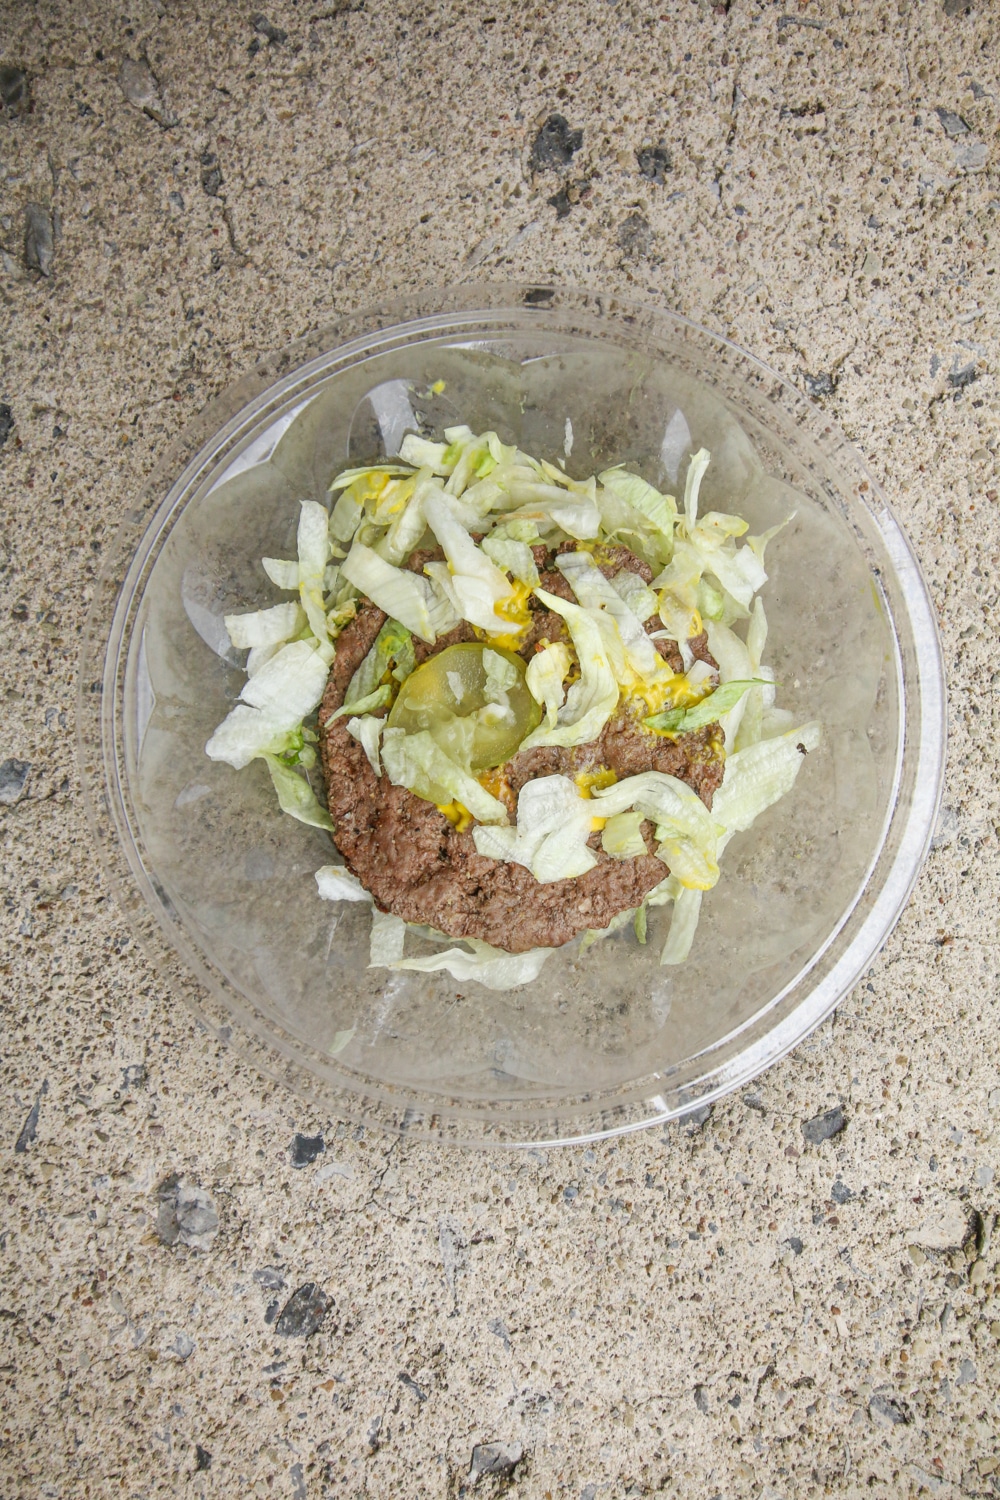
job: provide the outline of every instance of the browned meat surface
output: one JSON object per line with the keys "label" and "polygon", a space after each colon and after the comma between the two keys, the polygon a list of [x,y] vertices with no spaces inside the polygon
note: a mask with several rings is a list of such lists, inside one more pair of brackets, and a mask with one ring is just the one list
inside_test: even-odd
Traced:
{"label": "browned meat surface", "polygon": [[[460,833],[434,805],[374,774],[362,748],[347,732],[345,718],[331,720],[353,675],[370,648],[386,616],[367,601],[341,635],[320,713],[321,761],[336,844],[351,869],[381,907],[409,921],[431,925],[455,937],[477,937],[514,953],[536,946],[558,946],[584,930],[606,926],[619,911],[637,906],[668,871],[653,854],[624,862],[607,856],[592,838],[599,863],[583,877],[542,885],[521,865],[493,861],[478,855],[470,832]],[[517,754],[504,768],[495,790],[514,813],[519,788],[533,777],[610,767],[620,778],[654,768],[686,780],[709,806],[724,772],[716,735],[710,728],[672,741],[649,731],[622,714],[607,725],[598,741],[575,749],[541,748]],[[536,602],[531,625],[519,650],[528,659],[539,640],[565,638],[563,621]],[[651,571],[625,548],[602,548],[598,562],[609,577],[624,565],[645,576]],[[414,640],[418,662],[452,644],[477,639],[471,627],[463,624],[430,646]],[[542,549],[535,549],[545,589],[572,600],[571,590]],[[673,642],[658,642],[661,653],[678,668],[681,662]],[[413,554],[408,565],[416,570],[440,553]]]}

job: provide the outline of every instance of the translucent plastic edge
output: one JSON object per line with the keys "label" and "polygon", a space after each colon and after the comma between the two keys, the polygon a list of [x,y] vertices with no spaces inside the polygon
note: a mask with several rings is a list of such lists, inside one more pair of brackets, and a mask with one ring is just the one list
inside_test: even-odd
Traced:
{"label": "translucent plastic edge", "polygon": [[[668,1122],[734,1091],[782,1057],[818,1025],[852,987],[885,940],[912,892],[931,840],[940,800],[944,761],[944,679],[936,623],[915,556],[876,483],[870,480],[874,505],[862,503],[879,528],[891,560],[915,641],[920,732],[915,736],[920,753],[912,799],[893,861],[877,898],[850,945],[808,998],[764,1037],[731,1060],[684,1084],[683,1097],[669,1105],[661,1093],[646,1095],[647,1110],[641,1110],[643,1081],[636,1079],[631,1097],[619,1105],[584,1096],[542,1107],[532,1101],[495,1116],[442,1095],[438,1111],[429,1100],[409,1109],[383,1090],[351,1093],[348,1074],[344,1099],[339,1088],[313,1075],[305,1087],[297,1072],[308,1065],[296,1052],[296,1038],[287,1049],[275,1041],[274,1048],[292,1068],[276,1068],[261,1057],[258,1037],[248,1049],[233,1041],[229,1024],[212,1025],[195,998],[182,996],[199,1020],[267,1076],[308,1095],[318,1095],[329,1107],[384,1130],[473,1147],[536,1149],[594,1141]],[[170,498],[165,496],[158,506],[145,506],[146,526],[135,532],[136,512],[126,519],[99,580],[85,633],[78,687],[77,745],[85,808],[119,903],[136,926],[133,903],[121,887],[122,872],[145,886],[146,916],[154,915],[161,940],[195,972],[190,976],[203,985],[209,978],[187,944],[178,944],[176,930],[160,921],[159,895],[140,859],[135,864],[119,842],[128,870],[117,870],[97,826],[101,815],[85,762],[95,747],[85,728],[93,719],[93,696],[88,689],[95,642],[91,626],[100,626],[100,596],[126,547],[135,547],[111,612],[116,621],[125,585],[139,577],[148,559],[147,538],[162,535]],[[331,351],[348,360],[352,350],[372,355],[373,339],[362,331],[295,367],[290,357],[296,348],[335,339],[335,325],[263,364],[221,394],[171,446],[158,473],[183,456],[183,469],[169,489],[176,504],[203,463],[203,434],[210,433],[216,457],[224,446],[218,441],[228,428],[231,440],[254,426],[259,413],[275,396],[275,387],[262,385],[280,363],[293,377],[280,402],[286,406],[294,386],[307,385],[309,376],[327,367]],[[521,313],[529,288],[493,287],[475,289],[465,286],[432,294],[453,311],[435,310],[399,324],[386,324],[387,308],[378,313],[382,335],[373,342],[388,347],[432,331],[437,337],[477,319],[508,321]],[[631,307],[637,318],[686,329],[710,345],[725,347],[759,372],[816,421],[823,414],[783,378],[735,343],[675,314],[611,298],[607,312]],[[536,1133],[546,1117],[555,1126],[563,1113],[570,1116],[597,1115],[602,1124],[564,1132],[549,1136]],[[553,289],[552,298],[581,299],[580,315],[591,316],[591,303],[604,315],[600,295],[587,290]],[[112,717],[100,713],[105,766],[117,765]],[[101,686],[113,686],[126,640],[120,635],[114,657],[104,656]],[[100,778],[113,796],[107,810],[120,838],[129,831],[118,819],[124,788],[107,786],[107,775]],[[859,455],[839,433],[838,457],[851,460],[857,472],[866,473]],[[391,1108],[396,1120],[372,1119],[377,1096]],[[229,1005],[237,1013],[229,1018],[253,1026],[247,1010]],[[162,953],[149,951],[149,933],[144,933],[143,946],[158,968]],[[491,1134],[505,1137],[509,1128],[521,1132],[521,1139],[488,1139]],[[220,408],[232,413],[220,426],[212,423]],[[356,329],[366,316],[363,312],[344,321]],[[248,398],[234,413],[231,405],[243,392]],[[473,1127],[474,1139],[453,1134]],[[884,851],[884,839],[873,859],[874,868]],[[613,1118],[638,1109],[639,1118]],[[455,293],[468,305],[454,308]],[[904,739],[907,715],[901,699]],[[890,805],[889,825],[899,812]],[[823,429],[826,436],[838,430],[827,424]],[[708,1050],[712,1053],[725,1041],[723,1037]]]}

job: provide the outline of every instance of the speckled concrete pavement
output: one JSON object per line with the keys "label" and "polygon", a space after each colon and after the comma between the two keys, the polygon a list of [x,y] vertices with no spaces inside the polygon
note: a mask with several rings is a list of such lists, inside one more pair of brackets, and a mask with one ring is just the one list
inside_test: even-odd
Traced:
{"label": "speckled concrete pavement", "polygon": [[[267,10],[186,0],[7,0],[0,37],[4,107],[0,125],[0,555],[2,574],[3,1057],[0,1140],[0,1491],[5,1496],[423,1496],[620,1497],[986,1496],[1000,1493],[998,1131],[996,628],[1000,527],[997,381],[1000,17],[994,4],[813,0],[567,4],[282,0]],[[650,299],[727,333],[810,390],[867,455],[910,531],[938,606],[950,679],[952,727],[946,802],[934,851],[904,918],[865,980],[808,1044],[704,1121],[583,1149],[483,1157],[395,1142],[312,1114],[207,1039],[144,963],[103,881],[80,803],[72,747],[76,650],[101,557],[130,497],[180,426],[257,357],[337,313],[418,286],[476,277],[578,280]],[[530,143],[554,110],[584,137],[564,172],[530,173]],[[811,1145],[801,1124],[840,1103],[845,1128]],[[323,1154],[296,1168],[294,1135],[324,1136]]]}

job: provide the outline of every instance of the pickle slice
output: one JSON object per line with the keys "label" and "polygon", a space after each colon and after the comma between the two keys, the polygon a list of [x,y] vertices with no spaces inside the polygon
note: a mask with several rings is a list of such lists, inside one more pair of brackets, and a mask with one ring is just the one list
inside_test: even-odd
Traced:
{"label": "pickle slice", "polygon": [[[412,733],[427,730],[452,759],[475,775],[504,763],[515,754],[521,742],[540,723],[542,708],[531,695],[525,683],[526,664],[513,652],[473,642],[449,647],[429,659],[403,682],[388,718],[388,725]],[[515,668],[515,681],[490,699],[484,658],[485,651],[491,651]]]}

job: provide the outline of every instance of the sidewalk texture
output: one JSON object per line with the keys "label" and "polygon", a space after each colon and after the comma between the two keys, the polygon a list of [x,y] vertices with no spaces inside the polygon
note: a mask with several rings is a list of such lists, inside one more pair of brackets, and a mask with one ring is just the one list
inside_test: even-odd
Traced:
{"label": "sidewalk texture", "polygon": [[[7,0],[0,28],[0,830],[3,858],[0,1138],[0,1494],[12,1497],[519,1497],[529,1499],[1000,1495],[998,792],[1000,13],[992,0],[730,0],[517,5],[513,0],[268,0],[269,8],[178,0]],[[901,922],[866,977],[821,1030],[747,1090],[688,1122],[583,1149],[478,1155],[400,1142],[310,1112],[200,1030],[142,958],[104,880],[81,805],[73,748],[79,636],[105,550],[137,490],[183,424],[261,356],[337,315],[415,288],[476,279],[582,282],[666,306],[737,340],[809,392],[865,454],[914,541],[939,614],[949,680],[951,733],[945,803],[931,857]],[[541,125],[555,113],[568,122],[560,150],[531,154]],[[839,1105],[842,1129],[802,1128]]]}

